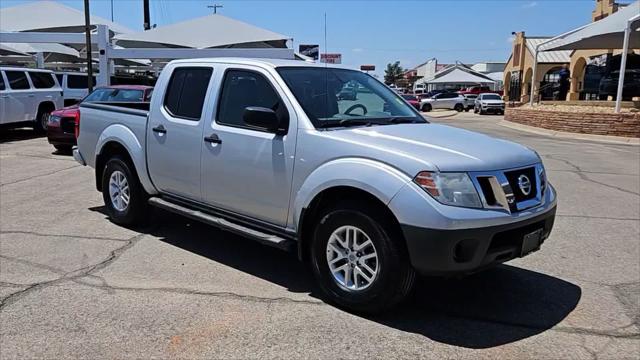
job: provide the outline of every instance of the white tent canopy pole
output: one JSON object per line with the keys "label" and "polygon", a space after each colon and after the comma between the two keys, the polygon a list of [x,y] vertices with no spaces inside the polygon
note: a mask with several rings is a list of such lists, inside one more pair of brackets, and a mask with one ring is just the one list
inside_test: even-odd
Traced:
{"label": "white tent canopy pole", "polygon": [[537,90],[536,82],[538,62],[538,54],[540,50],[540,47],[544,45],[565,37],[581,30],[589,25],[589,24],[583,26],[573,30],[564,33],[548,40],[539,44],[535,47],[533,68],[532,77],[531,91],[529,95],[530,99],[530,105],[533,106],[534,102],[535,91]]}
{"label": "white tent canopy pole", "polygon": [[623,47],[623,51],[621,55],[621,61],[619,78],[616,97],[615,112],[619,113],[621,108],[621,104],[623,92],[624,81],[626,69],[626,65],[629,48],[629,43],[631,31],[631,24],[636,20],[640,19],[640,14],[638,14],[627,21],[627,22],[624,34]]}

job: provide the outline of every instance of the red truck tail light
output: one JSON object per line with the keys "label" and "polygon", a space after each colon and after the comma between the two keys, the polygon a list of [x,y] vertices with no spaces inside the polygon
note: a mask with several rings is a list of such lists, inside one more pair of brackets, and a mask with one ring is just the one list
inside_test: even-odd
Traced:
{"label": "red truck tail light", "polygon": [[80,131],[79,127],[80,125],[80,110],[78,109],[75,114],[74,123],[74,134],[76,139],[78,139]]}

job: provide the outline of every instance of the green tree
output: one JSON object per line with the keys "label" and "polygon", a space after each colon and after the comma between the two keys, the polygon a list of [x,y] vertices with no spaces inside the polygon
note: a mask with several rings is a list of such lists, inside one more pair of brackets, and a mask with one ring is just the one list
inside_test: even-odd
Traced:
{"label": "green tree", "polygon": [[400,61],[396,61],[395,63],[391,63],[387,64],[385,71],[384,79],[385,83],[389,85],[394,84],[403,78],[404,70],[400,65]]}

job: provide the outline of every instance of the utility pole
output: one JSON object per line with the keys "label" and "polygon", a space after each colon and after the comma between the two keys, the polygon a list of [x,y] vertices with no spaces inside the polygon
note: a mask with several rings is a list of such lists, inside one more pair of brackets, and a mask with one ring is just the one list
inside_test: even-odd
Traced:
{"label": "utility pole", "polygon": [[91,38],[91,28],[90,15],[89,0],[84,0],[84,6],[85,28],[86,50],[87,72],[88,91],[90,94],[93,90],[93,72],[92,61]]}
{"label": "utility pole", "polygon": [[143,6],[144,26],[144,30],[150,30],[151,28],[150,12],[149,5],[149,0],[143,0]]}
{"label": "utility pole", "polygon": [[208,5],[207,8],[212,8],[214,12],[214,14],[217,14],[217,8],[223,8],[223,5],[215,4],[213,5]]}

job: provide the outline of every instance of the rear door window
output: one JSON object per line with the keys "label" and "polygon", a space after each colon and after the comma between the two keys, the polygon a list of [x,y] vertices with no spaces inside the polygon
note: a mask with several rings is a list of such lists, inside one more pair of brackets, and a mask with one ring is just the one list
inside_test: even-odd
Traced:
{"label": "rear door window", "polygon": [[5,73],[11,89],[17,90],[26,89],[31,89],[25,72],[23,71],[6,71]]}
{"label": "rear door window", "polygon": [[32,72],[28,72],[34,87],[37,89],[42,89],[53,88],[55,85],[55,81],[53,77],[53,74],[49,73],[41,72]]}
{"label": "rear door window", "polygon": [[[88,76],[84,75],[68,75],[67,78],[67,88],[72,89],[87,89],[88,87]],[[95,79],[96,81],[95,77],[96,76],[92,77],[94,86],[96,84]]]}
{"label": "rear door window", "polygon": [[212,68],[196,67],[181,67],[174,70],[169,81],[164,101],[165,108],[172,116],[189,120],[198,121],[201,116],[205,98],[212,73]]}

